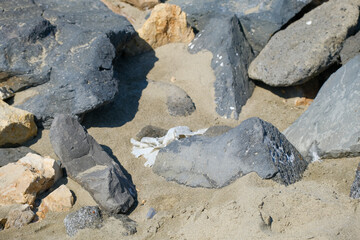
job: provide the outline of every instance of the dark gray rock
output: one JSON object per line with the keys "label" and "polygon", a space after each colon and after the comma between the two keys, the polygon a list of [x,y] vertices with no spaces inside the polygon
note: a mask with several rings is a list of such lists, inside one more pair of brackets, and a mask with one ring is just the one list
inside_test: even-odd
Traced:
{"label": "dark gray rock", "polygon": [[136,140],[140,141],[143,137],[149,137],[156,138],[165,136],[167,134],[167,130],[157,127],[151,125],[147,125],[139,131],[139,132],[136,136]]}
{"label": "dark gray rock", "polygon": [[185,91],[175,86],[174,86],[169,93],[166,104],[167,104],[168,110],[171,116],[187,116],[192,114],[195,110],[195,105],[192,100],[187,94]]}
{"label": "dark gray rock", "polygon": [[22,147],[12,148],[0,148],[0,167],[7,165],[9,163],[17,162],[20,158],[24,157],[27,153],[32,153],[37,154],[36,152],[27,147],[21,146]]}
{"label": "dark gray rock", "polygon": [[173,181],[193,187],[219,188],[227,185],[238,178],[250,172],[255,172],[263,179],[273,178],[277,181],[286,185],[294,183],[301,178],[302,174],[307,167],[307,163],[300,154],[274,126],[258,118],[251,118],[244,121],[237,127],[220,136],[215,137],[197,136],[186,138],[172,143],[160,150],[152,170],[157,174]]}
{"label": "dark gray rock", "polygon": [[211,17],[231,16],[235,14],[240,21],[247,39],[254,50],[254,51],[259,52],[266,44],[272,35],[277,31],[293,17],[302,10],[301,9],[311,2],[311,0],[275,0],[270,1],[256,0],[251,1],[247,0],[225,0],[221,1],[215,0],[170,0],[169,3],[179,5],[187,15],[188,20],[191,26],[201,31],[209,24]]}
{"label": "dark gray rock", "polygon": [[341,61],[342,64],[344,65],[351,59],[357,55],[360,54],[360,31],[355,35],[350,37],[345,41],[342,49],[340,53]]}
{"label": "dark gray rock", "polygon": [[350,197],[354,198],[355,199],[360,198],[360,162],[359,164],[356,172],[354,181],[351,187],[350,193]]}
{"label": "dark gray rock", "polygon": [[137,224],[134,220],[130,219],[127,215],[121,214],[117,214],[113,215],[113,217],[122,222],[122,226],[125,230],[123,234],[121,235],[127,236],[135,234],[137,231]]}
{"label": "dark gray rock", "polygon": [[30,87],[37,86],[38,95],[32,97],[17,107],[33,112],[39,122],[46,127],[50,126],[51,121],[56,113],[65,113],[73,115],[79,115],[90,111],[112,100],[117,92],[117,82],[113,77],[113,69],[112,62],[116,55],[116,51],[120,51],[127,41],[134,36],[135,32],[132,26],[124,17],[114,14],[101,1],[95,0],[64,1],[54,0],[20,0],[16,1],[0,1],[0,7],[2,14],[0,18],[1,27],[0,34],[0,86],[11,87],[15,92]]}
{"label": "dark gray rock", "polygon": [[100,209],[96,206],[87,206],[81,208],[77,211],[71,213],[66,216],[64,220],[64,224],[66,229],[67,234],[72,237],[73,236],[75,236],[78,231],[82,229],[89,228],[101,228],[102,226],[102,217]]}
{"label": "dark gray rock", "polygon": [[211,18],[208,25],[200,32],[189,46],[190,53],[196,53],[204,49],[210,50],[213,54],[211,65],[214,71],[216,78],[214,85],[215,91],[216,110],[219,115],[229,118],[233,117],[237,119],[242,107],[246,103],[247,99],[251,96],[254,88],[254,84],[249,79],[247,75],[247,70],[253,58],[253,54],[250,46],[246,40],[243,33],[238,19],[234,16],[229,17],[224,15],[218,18]]}
{"label": "dark gray rock", "polygon": [[289,128],[284,131],[284,134],[288,139],[300,152],[306,159],[317,159],[318,157],[331,158],[354,156],[360,156],[360,127],[359,123],[360,115],[359,107],[360,99],[360,54],[338,70],[324,83],[313,102],[310,106]]}
{"label": "dark gray rock", "polygon": [[207,129],[207,131],[202,135],[209,137],[213,137],[221,135],[227,132],[232,129],[231,127],[223,125],[218,125],[220,126],[213,126]]}
{"label": "dark gray rock", "polygon": [[128,211],[136,201],[136,189],[132,182],[131,178],[123,167],[119,163],[114,161],[103,149],[84,129],[75,118],[68,115],[61,114],[56,116],[51,126],[50,133],[50,140],[53,147],[54,151],[59,158],[66,170],[68,174],[88,191],[103,210],[110,213],[124,213]]}

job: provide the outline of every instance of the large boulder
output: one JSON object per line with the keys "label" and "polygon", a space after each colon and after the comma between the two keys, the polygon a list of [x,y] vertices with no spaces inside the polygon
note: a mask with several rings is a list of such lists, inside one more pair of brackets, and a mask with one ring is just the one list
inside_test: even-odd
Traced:
{"label": "large boulder", "polygon": [[148,45],[154,48],[170,43],[174,43],[178,42],[189,43],[194,39],[194,34],[192,28],[187,24],[186,17],[186,13],[182,11],[180,7],[175,5],[169,4],[159,4],[152,10],[151,14],[142,27],[138,30],[139,36],[141,39],[145,40]]}
{"label": "large boulder", "polygon": [[12,163],[16,162],[21,158],[22,158],[28,154],[28,153],[32,153],[36,154],[36,152],[27,147],[21,146],[22,147],[10,148],[0,148],[0,167],[7,165],[8,163]]}
{"label": "large boulder", "polygon": [[25,157],[21,158],[17,163],[10,163],[5,166],[0,168],[0,205],[15,204],[17,203],[22,204],[26,203],[30,205],[34,203],[36,196],[40,193],[50,188],[62,175],[60,167],[54,159],[44,158],[36,154],[28,153]]}
{"label": "large boulder", "polygon": [[37,133],[37,127],[34,120],[34,115],[27,111],[10,106],[6,103],[0,100],[0,146],[7,144],[19,144],[24,142],[35,136]]}
{"label": "large boulder", "polygon": [[319,157],[330,158],[334,158],[360,155],[360,127],[359,123],[360,115],[359,107],[360,99],[360,54],[338,70],[324,83],[314,101],[310,106],[289,128],[284,131],[284,134],[288,139],[301,153],[304,157],[317,159]]}
{"label": "large boulder", "polygon": [[136,190],[129,176],[120,164],[112,159],[95,140],[93,137],[88,134],[76,119],[68,115],[59,114],[55,118],[51,126],[50,133],[50,140],[53,147],[54,151],[61,161],[70,177],[74,179],[88,191],[103,210],[110,213],[124,213],[128,211],[136,201]]}
{"label": "large boulder", "polygon": [[345,1],[329,1],[311,11],[299,20],[291,24],[284,30],[278,32],[273,36],[265,47],[251,64],[249,68],[249,77],[256,80],[259,80],[271,86],[289,86],[303,83],[319,74],[326,69],[337,60],[344,41],[353,30],[357,27],[359,19],[359,9],[360,3],[352,4]]}
{"label": "large boulder", "polygon": [[116,54],[135,33],[134,29],[124,17],[114,14],[104,4],[97,0],[60,1],[56,0],[19,0],[15,1],[1,1],[0,6],[2,10],[0,36],[0,87],[9,87],[15,91],[20,91],[26,88],[36,86],[34,91],[38,94],[31,97],[17,107],[33,112],[38,121],[46,127],[50,126],[51,121],[56,113],[65,113],[73,115],[80,115],[98,107],[112,100],[117,92],[117,82],[113,77],[113,71],[112,62]]}
{"label": "large boulder", "polygon": [[219,188],[227,185],[238,178],[250,172],[255,172],[262,178],[268,179],[273,178],[279,182],[286,185],[294,183],[301,178],[303,171],[307,168],[307,163],[300,154],[274,126],[258,118],[251,118],[241,123],[238,127],[230,130],[222,135],[214,137],[200,136],[195,136],[172,142],[167,146],[160,150],[152,170],[157,174],[173,181],[193,187]]}

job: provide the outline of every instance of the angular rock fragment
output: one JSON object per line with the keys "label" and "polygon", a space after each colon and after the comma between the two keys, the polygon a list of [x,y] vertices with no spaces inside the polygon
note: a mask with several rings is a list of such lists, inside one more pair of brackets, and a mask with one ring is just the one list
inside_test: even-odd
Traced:
{"label": "angular rock fragment", "polygon": [[25,205],[22,205],[17,208],[13,209],[8,213],[7,220],[5,225],[5,229],[12,228],[20,228],[28,224],[34,219],[35,215],[28,204],[23,204]]}
{"label": "angular rock fragment", "polygon": [[0,87],[0,100],[4,100],[14,96],[15,95],[13,91],[12,90],[5,87]]}
{"label": "angular rock fragment", "polygon": [[284,134],[288,139],[300,152],[307,160],[320,158],[318,157],[331,158],[336,158],[360,155],[360,127],[359,123],[360,115],[359,107],[360,97],[359,93],[360,89],[360,55],[358,55],[334,73],[330,77],[321,88],[313,102],[310,106],[289,128],[284,131]]}
{"label": "angular rock fragment", "polygon": [[17,107],[34,113],[41,126],[49,127],[53,118],[56,113],[66,113],[74,115],[79,115],[90,111],[112,100],[117,92],[117,82],[114,78],[112,63],[117,51],[120,52],[125,43],[134,36],[135,31],[129,22],[123,17],[111,12],[104,4],[97,0],[60,1],[56,0],[39,0],[33,1],[20,0],[16,1],[1,1],[0,6],[2,13],[0,20],[0,71],[0,87],[9,87],[16,92],[31,87],[35,87],[38,94],[28,99]]}
{"label": "angular rock fragment", "polygon": [[10,106],[6,103],[0,100],[0,146],[7,144],[19,144],[24,142],[35,136],[37,133],[37,127],[34,121],[34,116],[32,113]]}
{"label": "angular rock fragment", "polygon": [[278,32],[273,36],[265,47],[251,64],[248,72],[250,78],[261,81],[272,86],[289,86],[303,83],[319,74],[335,62],[336,62],[344,41],[351,32],[355,29],[358,24],[360,3],[356,4],[352,4],[345,1],[329,1],[314,9],[305,15],[299,20],[291,24],[284,30]]}
{"label": "angular rock fragment", "polygon": [[39,207],[37,214],[40,218],[45,218],[45,216],[49,211],[54,212],[58,212],[69,211],[72,207],[74,203],[74,198],[71,192],[65,185],[62,185],[56,189],[43,199]]}
{"label": "angular rock fragment", "polygon": [[224,15],[217,18],[211,18],[208,25],[200,32],[189,46],[189,53],[196,53],[204,49],[210,50],[213,54],[211,65],[214,71],[216,78],[214,85],[215,91],[216,112],[220,115],[229,118],[233,118],[237,119],[242,107],[246,103],[247,99],[251,96],[254,88],[254,84],[249,79],[247,75],[247,69],[254,56],[250,46],[246,40],[238,19],[234,16],[230,17]]}
{"label": "angular rock fragment", "polygon": [[260,177],[265,179],[272,178],[281,183],[286,185],[291,184],[299,180],[307,166],[307,163],[300,154],[274,126],[258,118],[251,118],[241,123],[238,127],[230,130],[222,135],[216,137],[196,136],[173,142],[166,147],[160,150],[152,170],[157,174],[173,181],[193,187],[220,188],[229,184],[238,178],[250,172],[256,172]]}
{"label": "angular rock fragment", "polygon": [[94,139],[84,129],[75,118],[68,115],[61,114],[56,116],[52,124],[50,131],[50,140],[53,147],[54,151],[61,161],[70,177],[77,181],[81,185],[92,195],[94,199],[104,211],[112,213],[124,213],[128,211],[136,201],[136,190],[129,175],[125,171],[121,165],[113,160]]}
{"label": "angular rock fragment", "polygon": [[152,11],[150,17],[146,21],[142,27],[138,32],[141,39],[145,40],[152,48],[156,48],[163,45],[170,43],[174,43],[179,42],[187,43],[191,42],[194,38],[194,34],[192,28],[188,26],[186,19],[186,13],[182,11],[180,7],[175,5],[167,4],[158,4]]}
{"label": "angular rock fragment", "polygon": [[164,129],[154,126],[150,125],[146,125],[148,126],[143,127],[136,136],[136,140],[139,141],[144,137],[151,137],[153,138],[162,137],[166,135],[167,131],[168,130]]}
{"label": "angular rock fragment", "polygon": [[41,156],[30,153],[15,163],[10,163],[0,168],[0,205],[13,204],[18,203],[22,204],[26,203],[30,205],[34,203],[37,194],[46,190],[51,187],[56,180],[61,177],[60,167],[57,164],[55,160],[48,158],[42,158]]}
{"label": "angular rock fragment", "polygon": [[64,220],[64,224],[66,229],[67,234],[70,236],[75,236],[78,231],[85,228],[98,228],[102,227],[102,218],[100,209],[96,206],[87,206],[79,209],[78,211],[68,214]]}
{"label": "angular rock fragment", "polygon": [[350,197],[355,198],[353,199],[357,199],[360,198],[360,164],[359,164],[356,172],[354,181],[351,187],[350,193]]}

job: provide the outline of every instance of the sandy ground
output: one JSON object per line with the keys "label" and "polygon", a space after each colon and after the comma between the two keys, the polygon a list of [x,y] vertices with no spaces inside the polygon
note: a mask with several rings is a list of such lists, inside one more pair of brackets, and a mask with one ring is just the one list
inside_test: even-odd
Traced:
{"label": "sandy ground", "polygon": [[[282,131],[292,123],[306,110],[306,106],[295,106],[295,98],[304,94],[300,88],[272,89],[257,85],[252,96],[244,107],[239,120],[225,119],[217,115],[215,111],[213,84],[215,77],[210,66],[212,54],[206,51],[193,55],[188,53],[184,44],[170,44],[159,48],[154,52],[133,59],[119,68],[126,70],[123,77],[130,81],[121,86],[120,93],[113,104],[86,115],[83,122],[92,136],[101,144],[109,147],[114,155],[132,176],[133,181],[138,191],[139,204],[129,217],[138,223],[137,233],[130,236],[121,236],[124,231],[119,221],[112,218],[106,220],[105,226],[100,229],[86,229],[79,232],[74,239],[196,239],[200,240],[211,239],[360,239],[360,221],[359,200],[349,199],[349,193],[360,158],[336,159],[328,159],[310,164],[302,180],[290,186],[286,187],[269,180],[263,180],[254,173],[248,174],[226,187],[219,189],[189,188],[173,182],[168,182],[153,173],[151,169],[143,166],[145,159],[132,157],[130,140],[146,125],[152,125],[168,129],[175,126],[185,125],[194,130],[217,125],[236,126],[249,117],[256,116],[270,122]],[[20,229],[11,229],[0,232],[0,239],[71,239],[66,235],[63,220],[68,213],[50,213],[43,221],[30,224]],[[171,117],[166,108],[167,92],[160,85],[145,81],[145,77],[154,81],[171,83],[185,90],[195,103],[196,111],[188,117]],[[28,145],[40,154],[57,158],[52,149],[49,139],[49,130],[44,130]],[[62,180],[77,195],[73,211],[87,205],[97,205],[90,195],[71,179]],[[151,206],[158,212],[152,219],[146,219],[146,215]]]}

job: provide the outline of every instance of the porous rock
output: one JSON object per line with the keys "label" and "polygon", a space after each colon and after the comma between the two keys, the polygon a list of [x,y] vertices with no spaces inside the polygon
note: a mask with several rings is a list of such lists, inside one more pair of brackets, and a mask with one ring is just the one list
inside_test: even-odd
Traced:
{"label": "porous rock", "polygon": [[19,144],[24,142],[35,136],[37,133],[37,127],[34,120],[34,116],[32,113],[10,106],[6,103],[0,100],[0,146],[7,144]]}
{"label": "porous rock", "polygon": [[9,87],[16,92],[27,88],[36,86],[37,95],[31,97],[17,107],[32,112],[36,117],[39,124],[45,127],[49,127],[53,118],[56,113],[67,113],[73,115],[80,115],[96,108],[112,100],[117,92],[117,82],[113,76],[112,62],[116,55],[116,51],[121,51],[125,43],[134,36],[135,31],[131,25],[125,18],[110,11],[104,4],[97,0],[60,1],[56,0],[20,0],[16,1],[1,1],[0,6],[2,13],[0,20],[1,25],[0,34],[0,87]]}
{"label": "porous rock", "polygon": [[194,34],[192,28],[187,24],[186,17],[186,13],[182,11],[180,7],[175,5],[169,4],[158,4],[152,11],[150,16],[138,32],[140,38],[146,41],[152,48],[156,48],[163,45],[170,43],[174,43],[178,42],[187,43],[191,42],[194,38]]}
{"label": "porous rock", "polygon": [[251,64],[248,71],[250,78],[261,81],[272,86],[289,86],[304,83],[320,73],[337,61],[343,43],[351,31],[354,31],[358,24],[360,3],[356,4],[352,4],[345,1],[329,1],[314,9],[305,15],[299,20],[291,24],[285,29],[276,33],[270,40],[265,47]]}
{"label": "porous rock", "polygon": [[76,119],[68,115],[59,114],[55,117],[50,130],[50,140],[53,147],[54,151],[62,163],[70,177],[76,181],[88,191],[103,210],[110,213],[124,213],[128,211],[136,201],[136,190],[129,176],[121,165],[113,160],[94,139],[93,137],[88,134]]}
{"label": "porous rock", "polygon": [[360,55],[358,55],[338,70],[324,83],[313,102],[309,107],[289,128],[284,131],[284,134],[293,145],[299,150],[302,155],[308,159],[318,159],[319,157],[330,158],[335,158],[353,156],[360,156],[360,126],[358,122],[360,118],[359,104],[360,100]]}
{"label": "porous rock", "polygon": [[152,170],[157,174],[167,179],[193,187],[219,188],[227,185],[238,178],[250,172],[255,172],[262,178],[268,179],[273,178],[277,181],[286,185],[291,184],[299,180],[307,166],[307,162],[303,159],[301,155],[273,125],[258,118],[251,118],[241,123],[238,127],[232,129],[222,135],[216,137],[196,136],[174,141],[164,148],[160,150]]}
{"label": "porous rock", "polygon": [[71,213],[66,216],[64,220],[64,224],[66,229],[66,231],[69,236],[75,236],[78,231],[85,228],[98,228],[102,227],[102,217],[100,209],[96,206],[87,206],[81,208],[77,211]]}
{"label": "porous rock", "polygon": [[60,169],[55,160],[48,158],[43,158],[37,154],[28,153],[27,155],[15,163],[10,163],[0,168],[0,205],[13,204],[17,203],[24,204],[26,203],[30,205],[34,203],[37,194],[46,190],[51,187],[54,183],[61,175]]}

